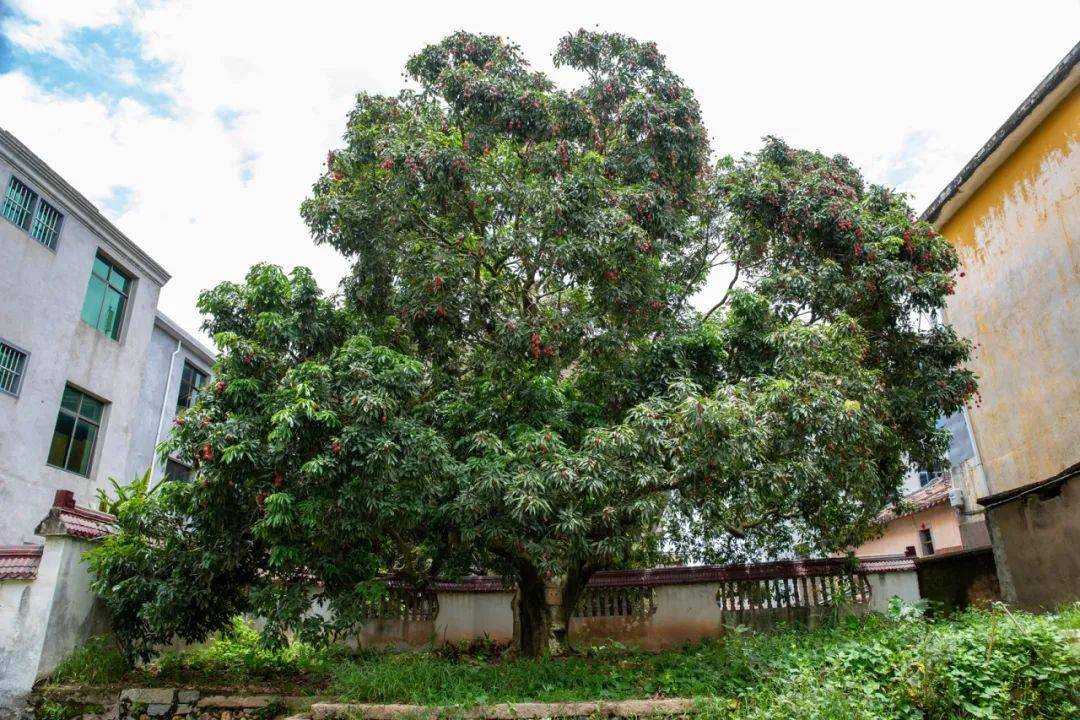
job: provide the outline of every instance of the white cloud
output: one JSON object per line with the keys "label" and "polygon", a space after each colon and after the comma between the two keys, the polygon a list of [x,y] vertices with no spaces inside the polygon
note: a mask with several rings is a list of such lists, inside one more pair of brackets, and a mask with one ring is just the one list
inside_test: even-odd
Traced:
{"label": "white cloud", "polygon": [[136,0],[7,0],[14,13],[0,25],[0,31],[13,43],[30,51],[47,52],[72,63],[85,64],[86,59],[67,37],[72,31],[85,28],[95,29],[120,23],[131,17],[136,8]]}
{"label": "white cloud", "polygon": [[[550,55],[559,36],[578,27],[598,26],[657,41],[672,66],[699,95],[717,153],[740,153],[755,148],[763,134],[778,134],[795,144],[848,154],[875,180],[894,179],[921,209],[1072,45],[1080,19],[1076,0],[1023,4],[911,2],[899,6],[857,2],[725,4],[550,1],[541,8],[505,2],[380,4],[229,2],[207,0],[149,5],[131,2],[20,0],[17,7],[29,21],[9,20],[2,30],[18,46],[78,61],[69,36],[74,29],[128,22],[141,40],[145,59],[166,64],[168,72],[148,89],[168,96],[172,115],[164,118],[138,102],[52,95],[19,71],[0,76],[1,122],[91,198],[103,202],[120,186],[134,189],[116,223],[175,275],[161,297],[163,310],[191,329],[200,323],[193,305],[198,291],[225,279],[238,279],[254,261],[311,265],[324,287],[332,290],[347,264],[331,250],[313,247],[297,209],[319,172],[327,149],[337,144],[356,91],[397,92],[408,55],[455,29],[500,33],[519,43],[536,66],[551,71]],[[140,69],[116,62],[100,71],[137,82]],[[718,277],[700,299],[706,307],[723,291]]]}

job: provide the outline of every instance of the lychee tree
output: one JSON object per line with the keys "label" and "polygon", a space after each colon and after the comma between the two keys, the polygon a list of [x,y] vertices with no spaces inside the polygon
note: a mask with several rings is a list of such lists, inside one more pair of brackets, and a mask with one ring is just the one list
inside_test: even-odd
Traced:
{"label": "lychee tree", "polygon": [[[907,462],[940,458],[945,442],[934,421],[958,408],[974,391],[966,343],[934,318],[951,290],[958,259],[946,241],[914,216],[902,195],[868,184],[845,158],[794,149],[771,137],[757,154],[713,164],[697,101],[654,46],[619,35],[580,31],[562,38],[553,60],[581,77],[581,86],[564,90],[526,63],[517,47],[493,36],[457,33],[413,56],[406,68],[416,87],[391,97],[362,94],[301,212],[316,241],[334,247],[353,264],[339,296],[323,296],[307,272],[256,266],[243,284],[227,283],[203,294],[199,304],[222,351],[212,384],[183,417],[167,448],[196,460],[200,479],[183,501],[210,557],[242,547],[236,562],[250,568],[236,594],[275,631],[340,632],[377,577],[392,573],[418,584],[471,572],[497,572],[516,585],[516,639],[522,654],[563,652],[570,616],[590,575],[598,569],[662,560],[728,560],[786,552],[827,553],[853,546],[873,532],[873,518],[897,492]],[[704,313],[689,302],[721,265],[732,284]],[[336,612],[312,615],[315,602]]]}

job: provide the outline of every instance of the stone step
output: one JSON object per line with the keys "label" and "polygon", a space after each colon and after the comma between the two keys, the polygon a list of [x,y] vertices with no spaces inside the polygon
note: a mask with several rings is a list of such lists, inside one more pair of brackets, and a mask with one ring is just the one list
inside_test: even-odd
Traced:
{"label": "stone step", "polygon": [[688,699],[648,699],[642,700],[542,703],[508,703],[470,707],[436,707],[402,704],[364,704],[316,703],[311,706],[310,713],[311,720],[350,720],[356,718],[367,720],[431,720],[442,717],[473,720],[539,720],[545,718],[603,717],[620,718],[685,715],[693,709],[695,701]]}

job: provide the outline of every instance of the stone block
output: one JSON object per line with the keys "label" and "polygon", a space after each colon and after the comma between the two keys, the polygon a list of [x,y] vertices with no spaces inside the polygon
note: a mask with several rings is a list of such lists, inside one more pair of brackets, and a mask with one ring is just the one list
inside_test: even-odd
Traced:
{"label": "stone block", "polygon": [[196,702],[200,696],[200,692],[197,690],[179,690],[177,693],[177,703],[192,704]]}
{"label": "stone block", "polygon": [[238,695],[218,695],[199,698],[198,707],[203,708],[237,709],[250,708],[259,708],[263,707],[280,698],[274,695],[252,695],[248,696]]}
{"label": "stone block", "polygon": [[123,691],[120,698],[122,702],[126,700],[131,703],[136,703],[148,705],[172,705],[175,697],[175,690],[171,688],[130,688]]}
{"label": "stone block", "polygon": [[168,704],[150,704],[147,706],[146,713],[151,718],[167,716],[171,714],[172,706],[171,702]]}

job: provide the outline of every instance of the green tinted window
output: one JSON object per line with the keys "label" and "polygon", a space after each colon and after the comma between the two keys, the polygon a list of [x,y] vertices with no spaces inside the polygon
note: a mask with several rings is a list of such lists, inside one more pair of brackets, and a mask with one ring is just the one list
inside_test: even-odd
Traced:
{"label": "green tinted window", "polygon": [[48,464],[87,476],[89,475],[95,445],[105,404],[69,386],[64,389],[47,460]]}
{"label": "green tinted window", "polygon": [[110,264],[98,255],[95,259],[92,271],[94,275],[98,275],[103,280],[107,280],[110,273],[111,268]]}
{"label": "green tinted window", "polygon": [[71,438],[74,432],[75,418],[62,412],[58,415],[48,457],[48,464],[64,468],[67,456]]}
{"label": "green tinted window", "polygon": [[182,374],[176,409],[177,415],[183,410],[191,407],[197,398],[200,390],[206,382],[208,376],[189,363],[185,362]]}
{"label": "green tinted window", "polygon": [[114,339],[118,339],[122,325],[124,311],[131,280],[103,257],[97,256],[95,260],[82,310],[82,319],[103,333]]}
{"label": "green tinted window", "polygon": [[41,199],[35,208],[33,220],[29,231],[31,236],[50,249],[55,250],[63,216],[60,212]]}
{"label": "green tinted window", "polygon": [[70,387],[65,387],[65,388],[62,398],[61,407],[74,413],[78,412],[80,403],[83,396],[82,393]]}
{"label": "green tinted window", "polygon": [[104,404],[99,401],[88,396],[83,395],[82,402],[80,407],[79,414],[96,422],[100,422],[102,416]]}
{"label": "green tinted window", "polygon": [[12,175],[5,193],[3,203],[0,207],[0,214],[19,227],[25,230],[29,227],[32,210],[37,198],[36,194]]}

